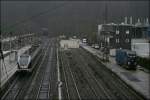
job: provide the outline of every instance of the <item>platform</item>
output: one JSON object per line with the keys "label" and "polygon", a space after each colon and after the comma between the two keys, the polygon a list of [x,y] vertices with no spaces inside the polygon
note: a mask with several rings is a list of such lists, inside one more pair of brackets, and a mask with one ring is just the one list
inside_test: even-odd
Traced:
{"label": "platform", "polygon": [[[3,86],[14,74],[17,70],[17,59],[13,59],[12,58],[14,58],[14,54],[13,54],[9,55],[8,55],[4,57],[4,62],[1,58],[0,63],[1,67],[0,68],[0,87],[4,87]],[[26,46],[22,48],[17,51],[19,56],[20,55],[22,54],[30,48],[32,47],[29,45],[27,46]],[[8,51],[3,53],[5,53],[5,54],[10,52]],[[11,60],[10,62],[10,57],[11,56]]]}

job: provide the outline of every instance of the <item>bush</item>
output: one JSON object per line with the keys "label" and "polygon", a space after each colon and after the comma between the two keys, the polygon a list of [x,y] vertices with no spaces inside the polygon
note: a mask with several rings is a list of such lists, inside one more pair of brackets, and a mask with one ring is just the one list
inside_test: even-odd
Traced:
{"label": "bush", "polygon": [[149,70],[150,70],[150,59],[138,57],[138,63],[137,61],[138,65],[139,65]]}

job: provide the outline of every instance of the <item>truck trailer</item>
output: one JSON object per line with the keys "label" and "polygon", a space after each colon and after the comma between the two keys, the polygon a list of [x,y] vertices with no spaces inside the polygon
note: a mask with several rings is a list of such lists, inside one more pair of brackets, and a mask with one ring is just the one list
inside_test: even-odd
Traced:
{"label": "truck trailer", "polygon": [[124,49],[117,49],[116,52],[116,61],[118,65],[124,66],[128,69],[136,69],[137,65],[137,61],[136,58],[137,60],[136,53],[136,52]]}

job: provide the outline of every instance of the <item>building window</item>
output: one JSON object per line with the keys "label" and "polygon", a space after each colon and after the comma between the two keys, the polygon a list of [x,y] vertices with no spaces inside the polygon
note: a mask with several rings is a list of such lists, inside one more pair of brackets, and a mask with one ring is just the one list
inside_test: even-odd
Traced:
{"label": "building window", "polygon": [[116,34],[119,34],[119,30],[116,30]]}
{"label": "building window", "polygon": [[129,34],[129,30],[126,30],[126,34]]}
{"label": "building window", "polygon": [[116,39],[116,43],[119,43],[119,39]]}
{"label": "building window", "polygon": [[125,42],[128,43],[130,42],[129,39],[126,39]]}

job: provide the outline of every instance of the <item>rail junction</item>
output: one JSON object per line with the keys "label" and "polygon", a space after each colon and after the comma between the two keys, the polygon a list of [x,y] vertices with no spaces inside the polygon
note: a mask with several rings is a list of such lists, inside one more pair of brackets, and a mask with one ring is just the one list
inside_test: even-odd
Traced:
{"label": "rail junction", "polygon": [[35,100],[42,99],[42,100],[48,99],[52,100],[59,99],[65,100],[63,99],[73,100],[80,99],[78,100],[89,99],[95,100],[98,99],[102,99],[117,100],[115,99],[124,100],[142,100],[146,98],[144,98],[132,89],[126,84],[117,76],[112,72],[108,69],[105,66],[89,53],[85,51],[85,50],[81,48],[64,50],[60,49],[58,43],[58,39],[54,38],[48,39],[46,38],[42,44],[42,53],[38,55],[37,59],[34,63],[32,67],[36,67],[35,68],[32,73],[28,73],[24,72],[20,73],[21,72],[17,73],[13,80],[5,90],[0,94],[1,96],[1,100],[12,100],[19,99],[17,100],[24,99],[28,100],[31,99],[37,99]]}

